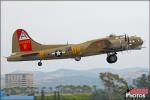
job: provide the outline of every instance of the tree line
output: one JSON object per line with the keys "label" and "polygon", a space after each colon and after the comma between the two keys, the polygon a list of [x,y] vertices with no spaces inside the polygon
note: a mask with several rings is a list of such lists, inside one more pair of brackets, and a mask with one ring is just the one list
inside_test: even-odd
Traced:
{"label": "tree line", "polygon": [[[89,99],[87,100],[125,100],[125,94],[129,88],[141,88],[145,87],[150,89],[150,81],[148,80],[149,76],[145,74],[143,74],[139,77],[133,80],[133,84],[132,85],[128,85],[127,81],[123,78],[118,75],[119,74],[115,74],[108,72],[104,72],[99,74],[100,81],[101,79],[104,86],[104,89],[100,89],[95,86],[81,85],[76,86],[72,85],[61,85],[54,87],[56,88],[48,87],[42,87],[40,91],[38,87],[24,87],[4,88],[3,90],[7,92],[8,95],[23,94],[33,95],[38,92],[39,93],[44,93],[49,92],[47,93],[53,94],[55,95],[57,91],[63,95],[64,94],[69,94],[67,93],[74,94],[86,94],[86,93],[91,95]],[[44,91],[47,89],[49,91]],[[150,96],[150,91],[149,93],[149,98]],[[127,98],[126,100],[128,100]]]}
{"label": "tree line", "polygon": [[[101,89],[97,90],[93,93],[92,94],[92,95],[90,100],[131,100],[126,98],[125,99],[125,94],[129,88],[148,88],[150,90],[150,85],[149,76],[145,74],[143,74],[139,77],[133,80],[133,85],[131,85],[129,86],[126,80],[119,76],[120,75],[109,73],[111,72],[107,72],[103,73],[99,73],[101,74],[99,76],[102,81],[105,88],[106,89]],[[149,100],[150,98],[150,92],[149,90],[149,94],[148,95],[149,99],[146,100]],[[138,100],[137,98],[136,100]]]}

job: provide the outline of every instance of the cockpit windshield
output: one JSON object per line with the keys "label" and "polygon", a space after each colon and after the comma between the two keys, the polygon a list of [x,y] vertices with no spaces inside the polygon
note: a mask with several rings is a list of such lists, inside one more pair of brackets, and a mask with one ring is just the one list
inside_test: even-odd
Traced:
{"label": "cockpit windshield", "polygon": [[125,38],[125,35],[118,35],[118,36],[114,34],[110,34],[109,37],[117,39],[120,39]]}

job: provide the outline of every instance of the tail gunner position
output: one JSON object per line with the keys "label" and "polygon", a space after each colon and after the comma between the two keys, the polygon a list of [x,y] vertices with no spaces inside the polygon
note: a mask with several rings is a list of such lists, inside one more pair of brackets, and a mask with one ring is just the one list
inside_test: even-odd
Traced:
{"label": "tail gunner position", "polygon": [[49,45],[45,45],[38,43],[31,39],[31,38],[25,30],[21,29],[17,29],[14,33],[13,35],[12,42],[12,53],[8,58],[7,56],[7,61],[24,61],[39,60],[38,65],[41,66],[42,66],[42,60],[62,59],[73,58],[77,61],[80,61],[82,56],[83,57],[96,55],[103,54],[107,54],[107,59],[106,59],[108,63],[115,63],[117,60],[117,52],[121,51],[132,50],[140,50],[142,47],[143,41],[140,37],[134,36],[120,35],[122,36],[111,35],[107,37],[99,39],[87,41],[83,43],[77,44],[65,44]]}

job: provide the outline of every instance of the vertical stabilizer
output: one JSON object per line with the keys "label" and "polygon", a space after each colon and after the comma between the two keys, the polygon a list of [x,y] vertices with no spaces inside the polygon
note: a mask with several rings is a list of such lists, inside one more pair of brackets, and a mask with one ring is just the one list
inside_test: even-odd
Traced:
{"label": "vertical stabilizer", "polygon": [[35,50],[37,48],[38,50],[41,46],[42,45],[32,40],[26,31],[22,29],[18,29],[14,32],[12,40],[12,53],[17,52],[27,52]]}

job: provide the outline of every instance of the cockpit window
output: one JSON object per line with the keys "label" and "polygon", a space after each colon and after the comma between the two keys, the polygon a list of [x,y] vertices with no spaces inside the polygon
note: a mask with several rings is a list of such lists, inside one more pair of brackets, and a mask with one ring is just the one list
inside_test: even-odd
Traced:
{"label": "cockpit window", "polygon": [[119,35],[121,36],[116,36],[115,39],[124,39],[126,37],[123,35]]}
{"label": "cockpit window", "polygon": [[117,39],[119,39],[119,37],[114,38]]}

